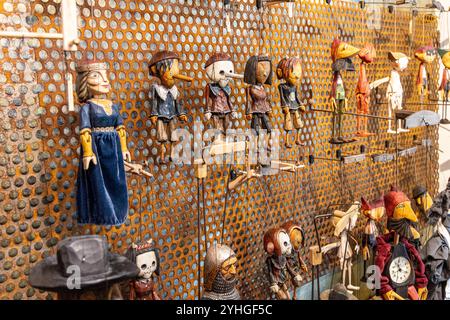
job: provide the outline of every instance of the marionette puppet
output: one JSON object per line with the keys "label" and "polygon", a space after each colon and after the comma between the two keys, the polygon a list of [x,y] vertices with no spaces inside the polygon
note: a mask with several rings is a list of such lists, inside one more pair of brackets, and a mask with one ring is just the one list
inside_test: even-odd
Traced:
{"label": "marionette puppet", "polygon": [[290,263],[288,263],[288,257],[292,255],[292,245],[288,233],[281,228],[270,228],[264,235],[264,249],[269,256],[267,257],[266,261],[268,268],[268,273],[270,284],[270,289],[276,296],[280,300],[290,300],[291,296],[289,291],[288,284],[290,282],[294,283],[294,287],[298,287],[303,279],[298,272],[297,274]]}
{"label": "marionette puppet", "polygon": [[425,268],[428,281],[428,300],[450,300],[450,219],[449,215],[450,199],[450,179],[446,189],[438,194],[434,199],[432,205],[427,212],[427,223],[433,227],[433,233],[431,237],[425,244],[421,251],[421,255],[425,264]]}
{"label": "marionette puppet", "polygon": [[304,124],[300,114],[306,112],[306,108],[300,101],[300,97],[298,91],[298,86],[302,76],[301,60],[296,57],[292,57],[288,58],[284,58],[278,63],[276,71],[278,79],[285,80],[278,85],[281,106],[284,116],[284,129],[286,133],[285,147],[292,148],[292,145],[290,141],[290,133],[294,128],[298,131],[295,139],[295,143],[300,146],[305,144],[301,140],[301,130],[304,126]]}
{"label": "marionette puppet", "polygon": [[387,227],[389,233],[379,236],[377,239],[375,258],[375,264],[379,269],[381,273],[380,288],[378,292],[384,300],[403,300],[407,299],[416,300],[425,300],[427,297],[427,287],[428,281],[425,272],[425,266],[417,249],[414,241],[418,240],[418,233],[415,227],[417,221],[417,217],[412,208],[409,198],[402,192],[393,187],[384,197],[386,212],[388,219]]}
{"label": "marionette puppet", "polygon": [[440,121],[441,124],[449,124],[450,122],[447,118],[447,110],[449,101],[450,87],[450,50],[438,49],[439,57],[440,55],[444,68],[442,78],[440,85],[439,92],[440,98],[443,102],[442,118]]}
{"label": "marionette puppet", "polygon": [[[403,109],[403,88],[400,77],[400,72],[402,72],[407,68],[409,61],[409,57],[402,53],[398,52],[389,52],[388,57],[391,62],[392,66],[391,74],[390,75],[386,94],[388,102],[388,118],[395,118],[396,116],[395,112]],[[388,120],[388,133],[393,134],[397,134],[403,132],[409,132],[409,130],[402,128],[402,120],[398,118],[398,125],[396,129],[392,127],[392,120]]]}
{"label": "marionette puppet", "polygon": [[420,62],[419,68],[417,76],[416,82],[418,93],[420,97],[420,101],[423,102],[423,98],[428,95],[429,87],[429,75],[426,66],[431,64],[435,60],[436,56],[436,50],[431,46],[425,46],[417,49],[414,54],[415,58],[419,60]]}
{"label": "marionette puppet", "polygon": [[[361,201],[361,212],[367,219],[364,229],[362,241],[362,251],[364,263],[364,274],[367,266],[367,262],[373,254],[376,244],[376,239],[381,233],[377,225],[381,220],[385,213],[384,196],[374,202],[370,203],[364,198],[362,196]],[[365,273],[363,278],[365,282]]]}
{"label": "marionette puppet", "polygon": [[[359,51],[358,55],[361,60],[360,67],[359,77],[356,90],[357,114],[368,115],[370,111],[370,103],[371,89],[368,80],[366,70],[366,65],[372,63],[376,57],[376,52],[374,46],[371,44],[367,44]],[[365,137],[374,135],[374,133],[368,132],[368,118],[363,116],[357,116],[357,131],[356,135],[359,137]]]}
{"label": "marionette puppet", "polygon": [[160,262],[158,249],[154,246],[154,242],[151,238],[148,242],[133,243],[126,253],[128,257],[139,269],[139,273],[138,278],[130,281],[129,286],[130,290],[129,295],[129,300],[161,300],[156,290],[156,284],[153,278],[159,275],[160,266]]}
{"label": "marionette puppet", "polygon": [[149,63],[149,71],[150,75],[159,79],[161,83],[154,83],[151,87],[151,111],[150,118],[152,123],[157,126],[157,140],[161,145],[159,163],[167,163],[166,154],[169,154],[169,161],[173,159],[172,150],[172,143],[175,142],[173,134],[175,127],[176,117],[182,122],[187,122],[187,115],[182,103],[179,99],[180,94],[175,83],[175,79],[191,82],[193,79],[180,73],[179,64],[179,57],[176,53],[168,51],[160,51],[155,53]]}
{"label": "marionette puppet", "polygon": [[[300,268],[303,272],[308,273],[308,268],[301,255],[301,249],[304,245],[304,234],[303,230],[300,225],[295,224],[293,221],[288,221],[281,226],[282,230],[283,228],[289,236],[292,246],[292,253],[287,255],[287,262],[291,267],[295,274],[300,275]],[[297,289],[299,285],[299,281],[294,280],[292,282],[294,289],[293,300],[296,300],[297,296]]]}
{"label": "marionette puppet", "polygon": [[237,277],[237,260],[236,255],[230,247],[222,244],[214,244],[208,248],[205,259],[204,268],[204,290],[202,300],[241,300],[240,294],[236,287],[238,282]]}
{"label": "marionette puppet", "polygon": [[269,57],[263,56],[251,56],[246,63],[244,74],[244,82],[250,85],[246,89],[246,114],[247,120],[251,121],[251,128],[255,131],[258,138],[258,147],[260,143],[259,139],[261,130],[265,130],[267,140],[265,144],[269,150],[270,148],[270,136],[272,128],[271,120],[270,119],[272,111],[271,101],[263,85],[272,85],[272,63]]}
{"label": "marionette puppet", "polygon": [[344,138],[342,134],[342,127],[344,120],[344,114],[347,110],[348,102],[346,95],[346,90],[341,73],[344,71],[355,71],[355,68],[351,58],[359,53],[360,49],[350,45],[335,38],[331,46],[331,57],[333,62],[332,67],[333,75],[333,79],[329,98],[333,109],[333,136],[330,140],[330,143],[335,144],[341,144],[355,141],[357,139],[351,138]]}
{"label": "marionette puppet", "polygon": [[433,200],[427,190],[424,186],[419,185],[414,188],[412,193],[414,202],[417,209],[416,214],[418,218],[422,217],[426,217],[428,211],[432,205],[433,204]]}
{"label": "marionette puppet", "polygon": [[356,227],[357,220],[359,215],[360,206],[359,202],[355,202],[346,212],[335,210],[332,217],[332,223],[335,228],[334,233],[335,238],[336,236],[340,240],[322,247],[322,254],[326,254],[331,249],[338,248],[337,256],[338,256],[342,273],[342,283],[347,289],[349,293],[353,293],[354,290],[359,290],[359,287],[352,284],[352,270],[353,262],[352,264],[353,253],[359,254],[359,247],[358,242],[352,234],[352,230]]}
{"label": "marionette puppet", "polygon": [[232,105],[230,96],[231,92],[231,88],[229,85],[230,79],[242,79],[243,76],[234,72],[234,65],[230,56],[224,53],[215,53],[207,60],[204,66],[206,74],[211,82],[206,86],[204,96],[206,108],[205,113],[206,121],[212,119],[214,128],[219,131],[219,135],[214,140],[215,143],[225,142],[226,130],[228,129],[231,118],[236,119],[237,117],[237,108]]}
{"label": "marionette puppet", "polygon": [[80,224],[115,225],[120,225],[125,221],[128,211],[128,195],[124,164],[124,160],[131,161],[131,157],[127,147],[125,126],[119,111],[120,107],[107,98],[111,86],[108,78],[106,62],[88,61],[79,64],[76,69],[77,73],[76,90],[79,102],[83,104],[80,109],[80,141],[81,145],[77,184],[77,219]]}

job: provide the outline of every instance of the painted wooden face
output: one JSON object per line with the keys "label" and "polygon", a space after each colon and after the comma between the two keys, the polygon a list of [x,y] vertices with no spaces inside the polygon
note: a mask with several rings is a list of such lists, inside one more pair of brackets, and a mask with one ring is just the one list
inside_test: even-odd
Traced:
{"label": "painted wooden face", "polygon": [[377,207],[379,208],[374,208],[367,210],[361,210],[362,213],[367,217],[372,220],[379,221],[381,220],[385,213],[385,207]]}
{"label": "painted wooden face", "polygon": [[296,251],[299,250],[302,245],[303,241],[303,236],[302,232],[298,229],[292,229],[289,236],[290,236],[290,240],[292,244],[292,246]]}
{"label": "painted wooden face", "polygon": [[372,63],[374,60],[376,56],[375,48],[370,44],[366,44],[360,51],[358,54],[359,57],[363,62],[368,63]]}
{"label": "painted wooden face", "polygon": [[419,61],[429,64],[429,63],[433,62],[436,57],[436,54],[434,48],[423,48],[423,49],[416,51],[415,56]]}
{"label": "painted wooden face", "polygon": [[289,73],[288,78],[287,76],[286,82],[291,85],[298,85],[301,79],[302,74],[302,70],[301,63],[296,63],[292,68],[292,69]]}
{"label": "painted wooden face", "polygon": [[106,70],[97,70],[93,71],[90,71],[87,77],[87,83],[88,89],[92,95],[94,97],[103,95],[109,93],[111,88],[107,72]]}
{"label": "painted wooden face", "polygon": [[409,61],[410,60],[406,57],[402,57],[394,62],[394,68],[398,71],[403,71],[407,68]]}
{"label": "painted wooden face", "polygon": [[256,80],[258,84],[264,84],[267,80],[270,75],[271,68],[271,64],[270,61],[260,61],[257,63],[256,72]]}
{"label": "painted wooden face", "polygon": [[228,74],[234,74],[234,65],[232,61],[218,61],[206,67],[206,73],[208,77],[212,82],[220,84],[219,85],[219,86],[224,87],[228,84],[231,78]]}
{"label": "painted wooden face", "polygon": [[290,241],[289,235],[284,231],[280,231],[278,235],[278,239],[277,239],[281,250],[281,254],[283,255],[287,255],[291,254],[292,250],[292,245]]}
{"label": "painted wooden face", "polygon": [[139,276],[146,279],[150,279],[157,268],[157,263],[158,263],[156,255],[154,251],[150,251],[145,253],[141,254],[136,257],[136,264],[140,270]]}
{"label": "painted wooden face", "polygon": [[441,59],[442,59],[442,62],[447,69],[450,69],[450,52],[449,52],[445,54],[444,54]]}
{"label": "painted wooden face", "polygon": [[179,73],[180,72],[179,67],[179,63],[177,59],[173,59],[172,65],[171,68],[166,69],[164,73],[162,74],[160,79],[162,84],[167,87],[171,88],[175,83],[175,78]]}
{"label": "painted wooden face", "polygon": [[228,281],[232,280],[236,277],[237,271],[237,258],[233,256],[234,257],[231,257],[225,261],[223,263],[221,267],[221,273],[224,279]]}

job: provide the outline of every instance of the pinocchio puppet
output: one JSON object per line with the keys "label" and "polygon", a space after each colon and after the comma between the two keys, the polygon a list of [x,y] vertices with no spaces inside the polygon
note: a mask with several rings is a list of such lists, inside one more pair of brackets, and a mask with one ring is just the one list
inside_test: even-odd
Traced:
{"label": "pinocchio puppet", "polygon": [[[370,111],[370,99],[371,91],[368,80],[367,75],[366,69],[366,65],[372,63],[376,57],[376,52],[374,46],[371,44],[366,44],[360,51],[358,55],[361,61],[360,66],[359,78],[356,90],[357,113],[363,115],[368,115]],[[359,137],[365,137],[370,136],[375,134],[366,131],[368,130],[368,118],[363,116],[357,116],[357,131],[356,135]]]}
{"label": "pinocchio puppet", "polygon": [[440,122],[442,124],[449,124],[450,122],[447,118],[447,109],[449,100],[450,88],[450,50],[438,49],[438,52],[441,58],[444,68],[440,85],[439,90],[440,99],[444,101],[442,113],[442,118]]}
{"label": "pinocchio puppet", "polygon": [[179,101],[180,94],[174,80],[178,79],[189,82],[194,80],[190,77],[180,74],[179,63],[179,57],[176,53],[168,51],[158,51],[152,58],[149,63],[149,67],[150,75],[159,79],[161,83],[154,83],[151,88],[151,113],[150,118],[153,124],[157,126],[157,139],[161,146],[159,163],[167,163],[166,154],[169,154],[169,160],[172,159],[172,150],[171,146],[175,139],[173,132],[175,129],[175,124],[176,118],[183,122],[187,122],[187,117],[186,112],[181,101]]}
{"label": "pinocchio puppet", "polygon": [[301,60],[296,57],[292,57],[288,58],[284,58],[278,63],[276,72],[278,79],[285,81],[278,85],[281,107],[285,117],[284,126],[286,133],[286,139],[285,144],[287,148],[292,148],[291,140],[289,134],[295,128],[297,131],[295,142],[298,145],[304,145],[301,141],[301,128],[303,128],[304,124],[300,114],[305,112],[306,110],[305,106],[301,103],[298,91],[298,86],[302,76]]}
{"label": "pinocchio puppet", "polygon": [[335,144],[341,144],[355,141],[355,138],[343,138],[342,129],[344,118],[344,112],[346,112],[348,104],[348,99],[346,95],[346,90],[341,73],[343,71],[355,71],[355,68],[351,58],[359,53],[360,49],[343,42],[335,38],[331,46],[331,51],[333,78],[330,95],[329,97],[333,112],[333,136],[330,140],[330,143]]}
{"label": "pinocchio puppet", "polygon": [[415,58],[419,60],[420,62],[419,68],[416,80],[417,90],[422,102],[424,96],[428,96],[429,82],[429,76],[427,71],[426,66],[430,64],[435,60],[436,56],[436,50],[431,46],[424,46],[417,49],[414,54]]}
{"label": "pinocchio puppet", "polygon": [[388,221],[387,226],[389,233],[378,237],[377,241],[375,259],[375,265],[379,268],[381,273],[380,286],[378,292],[384,300],[402,300],[406,299],[417,300],[426,300],[427,296],[427,288],[428,280],[425,274],[425,266],[414,242],[419,236],[415,226],[418,220],[416,215],[412,208],[409,198],[402,192],[393,187],[384,197]]}

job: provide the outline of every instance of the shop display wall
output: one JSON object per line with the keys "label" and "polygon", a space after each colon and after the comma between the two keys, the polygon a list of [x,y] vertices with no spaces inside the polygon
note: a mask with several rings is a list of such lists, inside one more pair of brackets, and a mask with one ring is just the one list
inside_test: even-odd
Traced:
{"label": "shop display wall", "polygon": [[[362,11],[356,3],[337,1],[330,6],[322,1],[296,1],[293,19],[288,17],[285,4],[266,10],[264,27],[253,0],[232,1],[231,34],[225,28],[221,3],[217,1],[167,0],[160,1],[116,0],[76,0],[80,10],[80,44],[78,52],[64,54],[59,40],[0,39],[0,299],[56,298],[53,294],[35,290],[26,283],[29,270],[41,259],[56,252],[56,244],[64,237],[82,234],[98,234],[107,236],[112,251],[123,253],[132,242],[141,238],[155,238],[161,251],[161,274],[159,280],[159,291],[163,299],[195,299],[198,295],[197,186],[193,165],[156,165],[157,145],[155,127],[150,124],[148,94],[153,80],[148,74],[148,62],[154,52],[160,49],[172,50],[182,55],[182,70],[196,79],[190,84],[180,84],[183,100],[190,113],[186,127],[193,131],[194,121],[204,129],[203,89],[207,82],[202,65],[218,48],[230,54],[235,62],[237,72],[243,73],[246,59],[253,54],[269,54],[275,64],[285,55],[302,57],[304,77],[300,89],[304,101],[315,108],[330,109],[327,99],[331,83],[330,45],[335,37],[361,48],[365,42],[375,43],[377,60],[367,68],[370,81],[389,76],[390,70],[387,51],[400,51],[411,56],[418,46],[437,42],[436,18],[421,14],[414,18],[412,44],[408,42],[410,11],[397,11],[393,14],[382,8],[375,9],[368,4]],[[415,156],[399,159],[397,180],[394,162],[378,164],[369,159],[365,163],[347,165],[320,160],[295,174],[283,173],[253,180],[228,195],[224,240],[238,253],[240,288],[243,297],[249,299],[266,299],[270,297],[265,270],[265,254],[261,242],[266,229],[290,219],[300,222],[306,231],[306,249],[315,243],[313,216],[325,210],[330,203],[348,203],[364,195],[373,200],[395,183],[409,195],[416,183],[427,184],[433,194],[437,193],[437,128],[420,128],[399,136],[399,147],[412,147],[414,134],[420,139],[430,137],[434,146],[428,153],[421,147]],[[154,178],[128,176],[130,204],[129,219],[120,227],[81,226],[76,223],[75,185],[79,154],[78,105],[75,112],[69,111],[66,102],[65,73],[74,73],[76,62],[94,57],[109,63],[114,100],[121,103],[132,159],[141,162],[148,159]],[[0,29],[56,32],[61,28],[60,1],[40,0],[0,0]],[[220,240],[228,171],[233,165],[209,166],[205,184],[206,239],[209,244]],[[332,114],[308,111],[302,138],[308,144],[301,151],[296,147],[287,151],[282,149],[281,158],[296,160],[301,154],[332,157],[337,149],[328,143],[331,134]],[[395,137],[386,133],[387,123],[382,120],[370,120],[369,129],[379,134],[342,147],[343,154],[356,154],[363,143],[373,153],[388,140],[395,146]],[[418,110],[425,108],[435,111],[438,106],[430,104],[420,107],[415,89],[415,78],[419,63],[412,57],[409,67],[402,75],[407,109]],[[234,127],[249,128],[244,112],[245,85],[236,80],[232,85],[232,101],[238,106],[239,118],[233,121]],[[357,71],[343,75],[350,96],[349,110],[356,112],[354,89],[359,75]],[[274,127],[282,129],[282,116],[275,82],[271,90],[274,107]],[[356,132],[356,118],[348,116],[345,121],[345,133]],[[332,236],[332,222],[322,221],[320,233],[327,238]],[[387,116],[387,105],[371,104],[372,114]],[[433,91],[437,88],[438,62],[430,68]],[[335,259],[327,257],[321,273],[331,271]],[[380,15],[378,30],[367,20],[373,21],[377,11]],[[205,253],[205,239],[202,233],[201,264]],[[357,56],[354,60],[358,71],[359,63]]]}

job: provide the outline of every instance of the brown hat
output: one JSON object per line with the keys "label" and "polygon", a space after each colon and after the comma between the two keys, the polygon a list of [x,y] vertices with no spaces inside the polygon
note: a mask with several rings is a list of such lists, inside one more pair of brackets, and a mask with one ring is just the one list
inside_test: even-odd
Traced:
{"label": "brown hat", "polygon": [[165,51],[159,51],[152,56],[152,58],[149,63],[149,67],[150,67],[159,62],[163,60],[172,59],[180,59],[178,55],[176,53],[169,51],[163,50]]}
{"label": "brown hat", "polygon": [[205,63],[204,68],[206,68],[212,64],[219,61],[232,61],[230,56],[228,54],[224,53],[216,53],[212,55],[211,55],[207,61]]}

